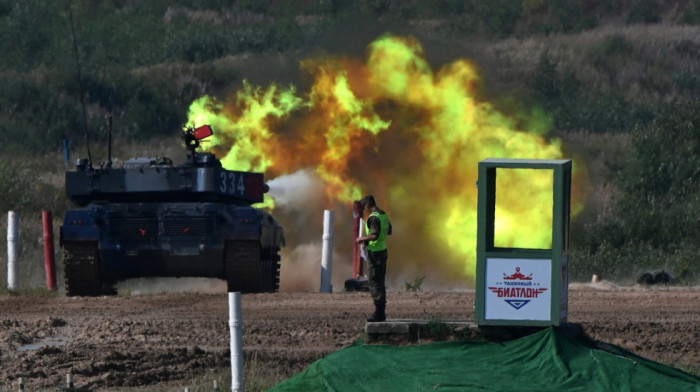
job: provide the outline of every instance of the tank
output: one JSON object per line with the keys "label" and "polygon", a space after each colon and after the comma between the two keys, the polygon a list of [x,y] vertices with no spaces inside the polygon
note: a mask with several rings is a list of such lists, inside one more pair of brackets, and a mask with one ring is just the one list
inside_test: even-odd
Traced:
{"label": "tank", "polygon": [[120,168],[112,167],[111,160],[95,168],[88,159],[78,159],[75,170],[66,172],[65,179],[66,195],[77,208],[67,211],[60,231],[60,244],[63,250],[65,289],[67,296],[87,296],[116,294],[115,284],[126,279],[144,277],[204,277],[225,279],[229,291],[252,293],[277,291],[279,287],[280,267],[280,250],[285,244],[283,228],[267,211],[251,206],[261,202],[268,188],[261,173],[225,170],[214,154],[197,151],[201,140],[213,134],[210,126],[183,129],[183,137],[188,154],[184,162],[175,166],[170,158],[131,158]]}

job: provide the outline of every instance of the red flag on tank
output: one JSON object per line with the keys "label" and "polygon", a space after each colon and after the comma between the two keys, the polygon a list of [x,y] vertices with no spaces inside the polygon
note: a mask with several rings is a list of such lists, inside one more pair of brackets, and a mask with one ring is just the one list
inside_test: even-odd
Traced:
{"label": "red flag on tank", "polygon": [[212,129],[209,125],[205,125],[199,127],[194,130],[194,137],[196,140],[200,140],[210,136],[214,134]]}

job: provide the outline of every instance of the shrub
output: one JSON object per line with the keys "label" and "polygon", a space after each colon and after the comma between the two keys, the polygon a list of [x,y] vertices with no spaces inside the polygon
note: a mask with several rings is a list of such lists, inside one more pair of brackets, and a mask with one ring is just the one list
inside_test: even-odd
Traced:
{"label": "shrub", "polygon": [[508,0],[494,0],[490,1],[479,1],[474,3],[474,11],[478,20],[480,21],[484,29],[488,34],[499,37],[505,37],[511,35],[514,31],[522,11],[522,6],[520,2]]}
{"label": "shrub", "polygon": [[632,7],[628,16],[627,23],[642,23],[646,24],[651,23],[658,23],[660,19],[659,7],[655,0],[641,0]]}
{"label": "shrub", "polygon": [[578,248],[574,249],[570,252],[569,275],[571,281],[587,282],[591,279],[592,274],[596,274],[606,280],[619,282],[623,284],[634,284],[641,273],[664,270],[684,284],[697,284],[700,271],[699,253],[696,246],[694,251],[693,244],[687,244],[673,252],[666,252],[647,243],[630,242],[619,248],[606,244],[594,252],[588,249]]}
{"label": "shrub", "polygon": [[686,9],[681,18],[681,22],[692,25],[696,25],[700,24],[700,3],[696,2],[691,2],[690,6]]}
{"label": "shrub", "polygon": [[44,210],[51,210],[57,213],[62,213],[66,206],[65,196],[62,186],[57,186],[39,177],[47,173],[39,170],[29,163],[29,156],[19,156],[11,159],[0,159],[0,192],[3,196],[0,200],[0,211],[5,212],[10,210],[26,212],[34,212]]}
{"label": "shrub", "polygon": [[33,205],[35,200],[35,194],[32,190],[32,177],[30,172],[23,168],[19,161],[8,159],[0,159],[0,192],[3,196],[0,200],[0,211],[7,211],[11,210],[20,211],[25,210]]}
{"label": "shrub", "polygon": [[412,292],[416,293],[422,290],[422,285],[425,279],[425,276],[417,276],[419,277],[415,277],[413,281],[411,282],[406,281],[405,284],[406,291]]}
{"label": "shrub", "polygon": [[[653,118],[654,114],[650,109],[642,104],[636,104],[629,102],[622,92],[597,88],[585,88],[572,69],[558,69],[553,59],[547,52],[543,52],[536,68],[534,78],[534,88],[539,94],[546,108],[553,114],[555,127],[561,130],[586,130],[596,133],[610,133],[623,130],[629,130],[638,125],[648,124]],[[622,50],[625,46],[616,39],[605,45],[604,52]]]}
{"label": "shrub", "polygon": [[567,0],[552,0],[548,1],[538,0],[530,0],[524,2],[523,18],[520,23],[524,25],[526,30],[530,33],[543,33],[547,34],[551,33],[560,32],[571,33],[593,28],[599,24],[594,14],[595,8],[594,3],[584,7],[578,2]]}
{"label": "shrub", "polygon": [[697,217],[700,212],[700,99],[689,102],[675,102],[663,110],[651,127],[639,130],[632,144],[627,163],[618,176],[618,183],[624,195],[620,202],[619,211],[621,217],[625,222],[625,230],[629,237],[642,241],[647,241],[660,248],[671,251],[675,250],[680,242],[700,239],[700,228],[697,224]]}
{"label": "shrub", "polygon": [[640,271],[652,269],[663,269],[689,282],[696,278],[700,272],[700,227],[697,223],[697,218],[700,214],[700,99],[686,101],[677,101],[660,111],[652,125],[637,128],[628,153],[615,177],[622,196],[615,206],[615,219],[601,220],[585,225],[584,234],[572,252],[572,278],[585,279],[593,273],[612,278],[633,278]]}

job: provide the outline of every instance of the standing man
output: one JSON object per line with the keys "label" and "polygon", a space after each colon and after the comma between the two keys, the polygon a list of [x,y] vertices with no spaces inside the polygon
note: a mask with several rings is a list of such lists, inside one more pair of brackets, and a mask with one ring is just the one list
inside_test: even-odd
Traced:
{"label": "standing man", "polygon": [[376,205],[375,199],[372,195],[368,195],[361,200],[363,212],[368,211],[369,216],[366,222],[365,235],[356,238],[356,244],[365,243],[368,257],[369,269],[369,286],[375,307],[375,311],[367,320],[367,322],[376,322],[385,321],[386,317],[385,313],[386,295],[385,279],[388,255],[386,240],[387,236],[392,234],[392,227],[388,215]]}

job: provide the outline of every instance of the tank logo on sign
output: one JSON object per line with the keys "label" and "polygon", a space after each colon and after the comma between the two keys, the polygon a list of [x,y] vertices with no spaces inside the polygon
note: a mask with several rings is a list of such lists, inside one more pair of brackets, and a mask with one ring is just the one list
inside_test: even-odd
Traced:
{"label": "tank logo on sign", "polygon": [[551,275],[552,261],[548,259],[502,258],[486,258],[485,279],[483,290],[485,294],[485,319],[494,320],[549,320],[551,311]]}
{"label": "tank logo on sign", "polygon": [[524,275],[521,271],[519,266],[515,268],[515,273],[509,275],[504,273],[501,281],[497,282],[495,286],[487,287],[500,298],[504,300],[509,305],[518,310],[547,290],[547,288],[535,287],[540,285],[533,282],[533,274]]}

